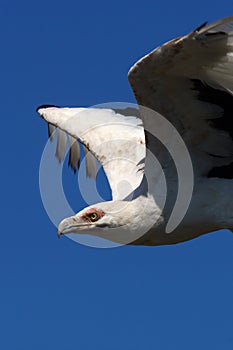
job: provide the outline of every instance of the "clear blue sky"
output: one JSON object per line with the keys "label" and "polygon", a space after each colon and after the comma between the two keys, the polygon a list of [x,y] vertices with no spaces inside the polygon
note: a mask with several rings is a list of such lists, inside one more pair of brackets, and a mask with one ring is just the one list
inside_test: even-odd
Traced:
{"label": "clear blue sky", "polygon": [[[124,247],[104,250],[85,247],[65,238],[57,240],[56,229],[49,220],[41,202],[38,181],[40,157],[47,137],[46,124],[36,115],[35,108],[42,103],[51,103],[63,106],[88,106],[98,103],[113,101],[135,102],[127,80],[127,70],[138,58],[165,41],[186,33],[207,20],[211,21],[233,14],[233,8],[231,2],[199,1],[120,1],[115,2],[101,1],[10,1],[2,0],[0,6],[1,57],[1,182],[0,307],[0,348],[8,350],[51,349],[62,350],[91,349],[112,350],[125,349],[129,350],[153,349],[164,350],[233,349],[233,235],[227,231],[214,233],[180,245],[168,247]],[[78,211],[83,205],[76,193],[76,179],[66,188],[72,202]]]}

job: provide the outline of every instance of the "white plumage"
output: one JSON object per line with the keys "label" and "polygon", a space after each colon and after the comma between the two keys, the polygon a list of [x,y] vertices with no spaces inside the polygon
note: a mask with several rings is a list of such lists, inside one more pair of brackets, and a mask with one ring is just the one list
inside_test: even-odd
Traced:
{"label": "white plumage", "polygon": [[[171,41],[158,48],[140,60],[130,69],[129,80],[139,105],[139,111],[135,109],[118,110],[90,108],[61,108],[45,105],[38,108],[38,112],[49,124],[50,136],[53,131],[53,126],[58,127],[57,157],[61,162],[64,158],[66,143],[66,133],[70,136],[71,149],[69,162],[73,169],[78,167],[80,155],[77,139],[98,159],[106,174],[112,191],[112,201],[96,204],[83,210],[74,216],[63,220],[59,226],[59,234],[74,233],[86,233],[100,236],[118,243],[149,245],[173,244],[191,239],[205,233],[223,228],[233,228],[233,87],[233,16],[207,26],[204,24],[186,36]],[[191,157],[194,175],[194,186],[189,208],[180,224],[168,234],[166,229],[172,212],[178,221],[179,212],[173,208],[177,195],[177,171],[179,177],[179,153],[176,159],[177,170],[166,149],[172,154],[172,149],[182,147],[182,143],[176,133],[164,130],[159,118],[154,117],[147,108],[157,112],[176,128],[185,143]],[[95,176],[96,172],[94,159],[87,153],[87,174]],[[153,137],[153,130],[160,134],[165,147]],[[168,194],[164,193],[164,172],[166,176]],[[192,190],[186,187],[181,196],[185,203],[185,194]],[[183,177],[189,173],[182,169]],[[188,154],[185,154],[189,168]],[[181,151],[180,158],[185,156]],[[159,159],[159,163],[153,159]]]}

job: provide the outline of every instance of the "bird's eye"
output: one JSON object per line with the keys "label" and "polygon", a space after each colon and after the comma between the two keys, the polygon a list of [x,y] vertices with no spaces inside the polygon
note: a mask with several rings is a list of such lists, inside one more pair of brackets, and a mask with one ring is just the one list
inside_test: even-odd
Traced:
{"label": "bird's eye", "polygon": [[95,212],[94,212],[90,214],[89,217],[92,222],[94,222],[98,220],[99,218],[98,214]]}

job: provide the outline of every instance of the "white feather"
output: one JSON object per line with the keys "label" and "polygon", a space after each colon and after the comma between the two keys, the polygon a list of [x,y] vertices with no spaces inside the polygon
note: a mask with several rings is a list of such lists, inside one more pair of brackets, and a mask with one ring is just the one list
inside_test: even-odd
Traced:
{"label": "white feather", "polygon": [[[96,167],[95,160],[87,149],[91,151],[103,167],[108,178],[112,193],[113,199],[122,199],[126,197],[135,189],[139,186],[143,176],[142,167],[139,163],[145,158],[145,140],[144,131],[141,120],[134,116],[125,116],[110,109],[78,108],[63,108],[52,107],[48,108],[41,108],[38,112],[47,122],[51,123],[81,142],[86,148],[85,152],[87,164],[87,176],[96,177]],[[63,159],[65,143],[64,134],[59,131],[58,148],[57,153],[59,160]],[[138,114],[137,110],[134,114]]]}

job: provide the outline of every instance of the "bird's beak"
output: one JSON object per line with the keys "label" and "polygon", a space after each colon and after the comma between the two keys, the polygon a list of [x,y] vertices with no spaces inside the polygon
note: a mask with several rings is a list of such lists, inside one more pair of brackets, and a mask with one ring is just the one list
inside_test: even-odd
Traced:
{"label": "bird's beak", "polygon": [[78,229],[80,232],[83,227],[83,229],[89,227],[90,227],[91,223],[85,223],[80,219],[77,217],[72,216],[63,220],[62,220],[58,227],[58,230],[57,235],[59,239],[61,235],[62,235],[70,233],[77,233]]}
{"label": "bird's beak", "polygon": [[74,219],[74,217],[70,217],[61,221],[58,227],[58,230],[57,235],[59,239],[61,235],[72,232],[72,229],[75,229],[77,225],[77,223]]}
{"label": "bird's beak", "polygon": [[60,239],[60,237],[63,233],[62,232],[58,230],[57,233],[58,238]]}

